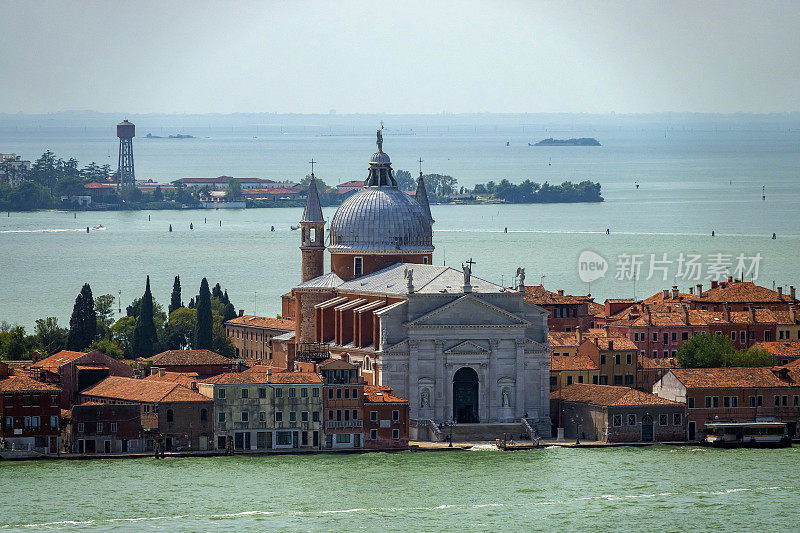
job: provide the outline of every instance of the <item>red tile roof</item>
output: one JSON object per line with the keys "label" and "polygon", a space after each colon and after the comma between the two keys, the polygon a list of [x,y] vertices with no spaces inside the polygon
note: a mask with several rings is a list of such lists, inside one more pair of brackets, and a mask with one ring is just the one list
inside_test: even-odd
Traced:
{"label": "red tile roof", "polygon": [[112,185],[96,182],[92,182],[84,185],[84,188],[89,189],[97,189],[95,190],[104,189],[113,189]]}
{"label": "red tile roof", "polygon": [[227,321],[226,324],[248,326],[287,331],[295,331],[295,322],[291,320],[282,319],[251,315],[244,315]]}
{"label": "red tile roof", "polygon": [[364,386],[365,403],[408,403],[408,401],[392,393],[392,389],[387,386]]}
{"label": "red tile roof", "polygon": [[652,358],[647,356],[639,355],[638,357],[639,365],[643,370],[647,370],[670,369],[679,367],[677,360],[673,357],[661,358]]}
{"label": "red tile roof", "polygon": [[79,358],[83,357],[87,353],[74,351],[63,350],[34,364],[30,368],[43,369],[56,373],[57,373],[59,368],[74,361]]}
{"label": "red tile roof", "polygon": [[524,286],[525,292],[524,299],[529,302],[539,305],[558,305],[577,304],[593,302],[592,298],[588,296],[575,296],[568,294],[562,294],[547,290],[541,285],[537,286]]}
{"label": "red tile roof", "polygon": [[573,384],[558,390],[551,392],[551,399],[559,399],[570,402],[578,402],[593,405],[610,407],[625,406],[655,406],[659,405],[670,406],[678,406],[683,404],[668,399],[627,387],[621,386],[582,384]]}
{"label": "red tile roof", "polygon": [[357,188],[364,187],[366,181],[362,180],[351,180],[337,185],[336,187],[340,189],[345,188]]}
{"label": "red tile roof", "polygon": [[782,380],[768,367],[725,367],[721,368],[712,368],[672,369],[671,371],[680,382],[688,388],[763,388],[793,386],[797,384],[792,381]]}
{"label": "red tile roof", "polygon": [[753,345],[753,347],[762,349],[770,353],[776,357],[783,357],[800,358],[800,341],[774,341],[770,342],[760,342]]}
{"label": "red tile roof", "polygon": [[600,350],[611,350],[615,351],[620,350],[620,351],[629,350],[639,350],[635,343],[626,337],[619,337],[595,337],[588,339],[586,339],[596,343],[596,344]]}
{"label": "red tile roof", "polygon": [[192,384],[197,382],[199,378],[198,374],[194,372],[189,373],[171,372],[164,372],[162,376],[160,372],[156,372],[144,378],[146,380],[178,383],[186,387],[191,388]]}
{"label": "red tile roof", "polygon": [[169,402],[191,402],[210,401],[210,399],[178,383],[120,377],[108,377],[100,382],[80,392],[81,395],[134,402],[150,403]]}
{"label": "red tile roof", "polygon": [[61,392],[58,387],[34,380],[25,376],[18,375],[14,375],[0,380],[0,391],[5,392]]}
{"label": "red tile roof", "polygon": [[266,361],[266,362],[259,364],[254,365],[251,367],[243,371],[243,373],[257,373],[278,372],[282,372],[288,370],[284,367],[278,366],[272,363],[274,361]]}
{"label": "red tile roof", "polygon": [[695,299],[699,302],[710,302],[715,303],[726,302],[749,303],[747,302],[760,303],[792,302],[790,295],[784,293],[779,299],[778,292],[758,285],[752,282],[734,280],[731,282],[720,282],[716,288],[711,288],[704,290],[700,296],[695,295]]}
{"label": "red tile roof", "polygon": [[307,384],[322,383],[321,377],[317,374],[308,372],[275,372],[269,373],[247,372],[241,373],[227,373],[202,380],[201,383],[205,383],[221,385],[239,385],[262,384],[272,383],[273,384]]}
{"label": "red tile roof", "polygon": [[201,365],[230,365],[236,362],[212,351],[204,350],[170,350],[162,352],[149,359],[154,366],[178,366]]}

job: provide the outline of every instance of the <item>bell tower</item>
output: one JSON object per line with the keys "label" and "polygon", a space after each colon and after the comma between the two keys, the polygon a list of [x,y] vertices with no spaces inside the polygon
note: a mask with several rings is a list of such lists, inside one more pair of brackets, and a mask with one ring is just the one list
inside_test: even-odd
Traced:
{"label": "bell tower", "polygon": [[325,246],[324,239],[324,228],[326,223],[323,217],[316,182],[313,171],[313,159],[312,162],[312,172],[303,215],[300,221],[301,231],[301,251],[302,255],[301,266],[301,283],[323,275]]}

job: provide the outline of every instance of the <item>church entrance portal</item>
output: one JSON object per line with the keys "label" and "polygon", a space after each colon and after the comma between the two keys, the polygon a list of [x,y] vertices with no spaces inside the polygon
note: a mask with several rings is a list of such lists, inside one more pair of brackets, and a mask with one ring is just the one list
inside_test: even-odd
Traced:
{"label": "church entrance portal", "polygon": [[457,423],[478,423],[478,376],[474,369],[465,367],[458,370],[455,374],[453,380],[453,402],[454,418]]}

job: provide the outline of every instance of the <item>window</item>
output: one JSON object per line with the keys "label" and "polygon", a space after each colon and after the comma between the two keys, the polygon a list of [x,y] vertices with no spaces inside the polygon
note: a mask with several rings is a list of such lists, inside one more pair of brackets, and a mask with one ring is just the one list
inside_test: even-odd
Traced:
{"label": "window", "polygon": [[334,391],[332,388],[328,390],[328,399],[333,399],[334,397]]}
{"label": "window", "polygon": [[793,406],[798,407],[796,406],[800,406],[800,396],[796,395],[794,396],[793,397]]}
{"label": "window", "polygon": [[632,365],[632,354],[628,353],[626,356],[626,364],[630,365],[631,363]]}
{"label": "window", "polygon": [[738,407],[738,398],[737,396],[733,396],[731,397],[730,398],[730,407],[734,408]]}
{"label": "window", "polygon": [[378,434],[378,433],[377,429],[371,429],[370,432],[370,439],[373,440],[377,440]]}
{"label": "window", "polygon": [[756,397],[757,401],[757,405],[758,407],[762,407],[763,405],[763,396],[759,395]]}
{"label": "window", "polygon": [[312,391],[312,397],[316,398],[319,397],[319,389],[317,388],[313,388]]}
{"label": "window", "polygon": [[578,378],[578,383],[584,383],[584,377],[581,375],[579,375]]}
{"label": "window", "polygon": [[628,421],[628,425],[632,426],[636,425],[636,415],[634,414],[628,414],[628,418],[627,416]]}
{"label": "window", "polygon": [[784,407],[788,405],[788,396],[784,395],[781,399],[782,399],[782,403],[781,403]]}
{"label": "window", "polygon": [[98,422],[96,425],[96,433],[100,434],[101,433],[103,432],[103,424],[102,422]]}
{"label": "window", "polygon": [[657,358],[658,356],[658,350],[653,350],[653,358]]}
{"label": "window", "polygon": [[309,413],[308,411],[305,411],[301,412],[301,421],[304,422],[308,422],[309,420]]}
{"label": "window", "polygon": [[361,276],[363,273],[363,257],[355,257],[354,260],[354,276]]}
{"label": "window", "polygon": [[344,389],[344,397],[345,399],[349,399],[350,397],[350,390],[348,389]]}
{"label": "window", "polygon": [[51,406],[56,406],[58,405],[58,401],[57,400],[58,396],[56,395],[52,395],[51,398]]}
{"label": "window", "polygon": [[357,388],[353,388],[352,391],[352,397],[353,399],[357,399],[358,397],[358,390]]}
{"label": "window", "polygon": [[592,383],[594,384],[598,384],[598,377],[599,376],[595,375],[593,376],[592,377]]}
{"label": "window", "polygon": [[345,409],[344,412],[344,419],[345,421],[349,421],[350,419],[350,411],[347,409]]}
{"label": "window", "polygon": [[225,412],[219,412],[218,415],[218,422],[224,423],[226,419],[226,415]]}
{"label": "window", "polygon": [[606,375],[600,375],[599,378],[599,384],[602,385],[607,385],[608,383],[608,376]]}
{"label": "window", "polygon": [[617,365],[621,364],[621,354],[617,353],[616,355],[615,353],[615,364]]}
{"label": "window", "polygon": [[377,422],[378,420],[378,412],[376,411],[371,411],[370,414],[370,421],[373,422]]}
{"label": "window", "polygon": [[288,390],[288,397],[291,398],[295,398],[296,396],[296,390],[294,387],[290,387]]}
{"label": "window", "polygon": [[726,395],[723,399],[723,407],[728,408],[730,407],[730,398],[727,396]]}
{"label": "window", "polygon": [[336,391],[336,397],[337,399],[341,399],[342,397],[342,390],[341,388],[337,388]]}
{"label": "window", "polygon": [[671,337],[672,341],[675,342],[677,341],[677,332],[672,332]]}
{"label": "window", "polygon": [[266,398],[267,396],[267,389],[265,388],[259,388],[258,390],[258,394],[259,398]]}
{"label": "window", "polygon": [[241,391],[241,398],[243,399],[247,399],[249,396],[249,390],[246,388],[242,388]]}
{"label": "window", "polygon": [[312,421],[315,422],[319,422],[320,418],[320,416],[319,412],[316,411],[312,413]]}
{"label": "window", "polygon": [[688,408],[694,408],[695,406],[694,397],[688,397],[687,400],[687,404]]}
{"label": "window", "polygon": [[755,339],[755,331],[751,330],[752,331],[748,331],[748,338],[751,339]]}
{"label": "window", "polygon": [[662,426],[667,426],[668,424],[668,415],[666,414],[660,414],[659,417],[659,425]]}
{"label": "window", "polygon": [[283,396],[283,392],[282,388],[275,388],[274,390],[274,394],[275,398],[280,398]]}
{"label": "window", "polygon": [[689,337],[688,334],[688,332],[682,332],[682,335],[681,340],[683,341],[687,341]]}
{"label": "window", "polygon": [[[6,416],[5,419],[5,428],[8,429],[13,429],[14,427],[14,420],[13,416]],[[79,424],[79,431],[83,432],[82,431],[82,424]]]}
{"label": "window", "polygon": [[174,420],[174,413],[172,409],[168,409],[166,413],[167,421],[167,422],[172,423]]}
{"label": "window", "polygon": [[624,380],[625,378],[625,385],[633,385],[634,383],[634,376],[631,374],[626,374]]}
{"label": "window", "polygon": [[614,376],[614,385],[619,386],[623,384],[623,377],[621,374],[617,374],[615,375]]}
{"label": "window", "polygon": [[328,420],[334,420],[334,412],[333,410],[329,410],[328,415]]}
{"label": "window", "polygon": [[259,422],[265,422],[266,420],[266,412],[262,411],[258,413],[258,418]]}
{"label": "window", "polygon": [[745,342],[746,338],[746,334],[744,330],[743,330],[741,331],[740,332],[740,342]]}
{"label": "window", "polygon": [[393,429],[392,432],[392,439],[397,440],[399,440],[400,436],[399,435],[399,429]]}
{"label": "window", "polygon": [[669,350],[663,350],[663,357],[666,358],[667,358],[669,354]]}
{"label": "window", "polygon": [[711,408],[712,404],[712,397],[705,396],[705,407],[707,408]]}
{"label": "window", "polygon": [[290,431],[277,431],[276,434],[276,445],[281,446],[288,446],[292,444],[292,437]]}
{"label": "window", "polygon": [[219,390],[218,388],[217,397],[220,399],[225,399],[226,397],[226,392],[224,388],[220,388]]}
{"label": "window", "polygon": [[780,396],[776,395],[775,397],[774,395],[774,406],[780,406]]}
{"label": "window", "polygon": [[653,335],[653,342],[657,342],[658,340],[658,334],[657,332],[653,332],[652,337]]}
{"label": "window", "polygon": [[249,420],[249,412],[245,411],[242,411],[241,414],[241,422],[248,422]]}
{"label": "window", "polygon": [[393,410],[392,413],[392,421],[396,422],[399,421],[399,410]]}
{"label": "window", "polygon": [[289,415],[289,422],[293,422],[292,423],[296,422],[296,413],[295,411],[291,411]]}
{"label": "window", "polygon": [[340,444],[349,443],[350,443],[351,439],[351,435],[347,433],[336,434],[336,442]]}
{"label": "window", "polygon": [[606,363],[606,354],[601,354],[600,357],[600,363],[601,365],[605,365]]}
{"label": "window", "polygon": [[200,412],[200,419],[203,423],[207,422],[208,417],[208,413],[206,409],[204,407]]}
{"label": "window", "polygon": [[735,331],[731,331],[730,336],[732,341],[736,342],[736,333]]}
{"label": "window", "polygon": [[84,427],[84,423],[79,423],[78,426],[78,432],[80,433],[84,433],[85,429]]}
{"label": "window", "polygon": [[573,377],[571,376],[567,376],[567,385],[572,385],[573,383]]}
{"label": "window", "polygon": [[352,418],[353,420],[357,420],[358,418],[358,411],[357,409],[353,409],[352,412]]}
{"label": "window", "polygon": [[612,422],[613,420],[613,426],[616,427],[621,427],[622,425],[622,415],[616,414],[617,415],[613,415]]}
{"label": "window", "polygon": [[276,411],[275,414],[275,422],[281,422],[283,421],[282,412],[280,411]]}
{"label": "window", "polygon": [[429,258],[428,256],[424,256],[423,259],[423,264],[429,264]]}
{"label": "window", "polygon": [[[53,429],[57,429],[59,426],[59,417],[56,415],[52,415],[50,418],[50,427]],[[116,431],[116,423],[112,423],[112,431]]]}
{"label": "window", "polygon": [[301,388],[301,397],[303,398],[307,398],[308,396],[308,389],[306,388]]}

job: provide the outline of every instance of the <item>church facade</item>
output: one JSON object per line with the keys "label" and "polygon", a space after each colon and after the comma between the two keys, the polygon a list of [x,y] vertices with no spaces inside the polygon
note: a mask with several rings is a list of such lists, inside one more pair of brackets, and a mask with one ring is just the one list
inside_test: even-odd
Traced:
{"label": "church facade", "polygon": [[294,355],[296,362],[314,362],[329,357],[344,359],[360,366],[367,383],[389,386],[397,394],[409,400],[412,420],[482,424],[520,422],[523,417],[542,434],[549,434],[549,351],[545,310],[524,300],[524,271],[520,270],[516,286],[510,289],[473,276],[471,260],[459,270],[433,264],[432,217],[421,173],[414,198],[398,188],[392,174],[390,159],[382,150],[382,137],[378,131],[378,152],[372,156],[364,189],[351,196],[338,209],[330,224],[331,272],[311,277],[322,272],[324,242],[319,238],[325,225],[313,180],[302,221],[302,281],[284,301],[284,315],[290,310],[296,321]]}

